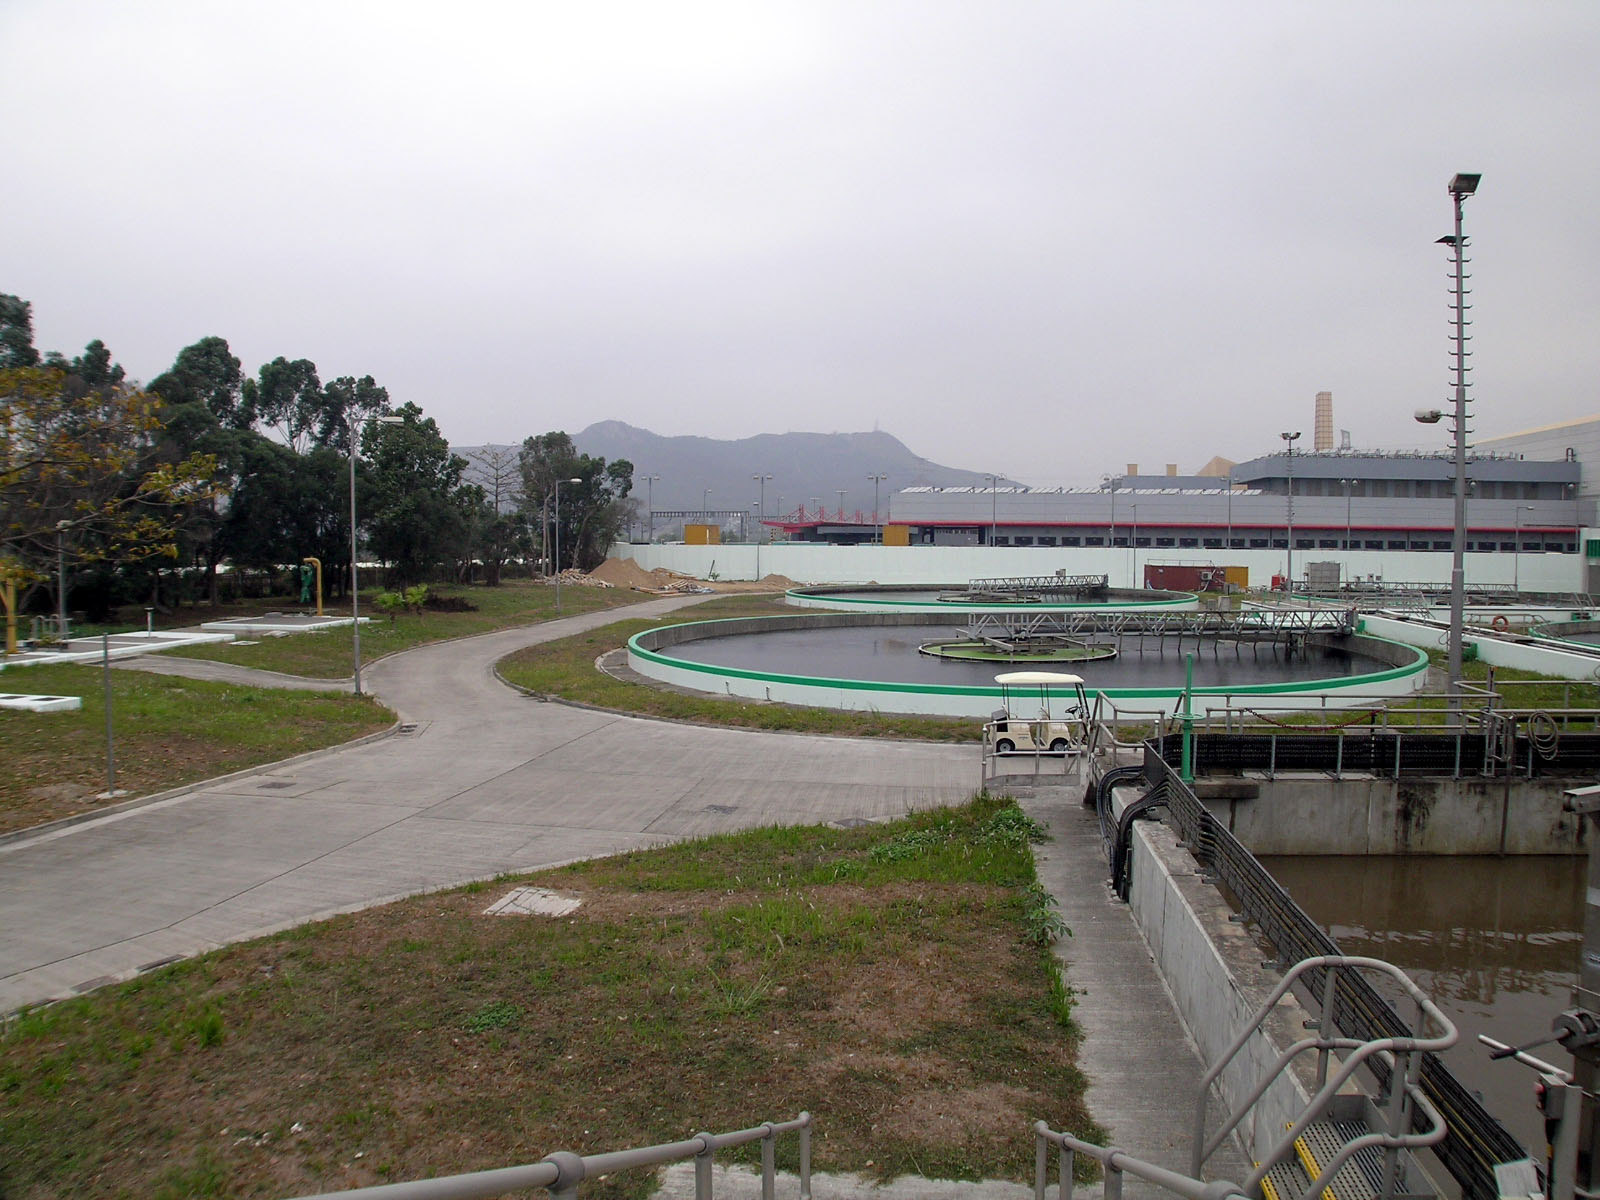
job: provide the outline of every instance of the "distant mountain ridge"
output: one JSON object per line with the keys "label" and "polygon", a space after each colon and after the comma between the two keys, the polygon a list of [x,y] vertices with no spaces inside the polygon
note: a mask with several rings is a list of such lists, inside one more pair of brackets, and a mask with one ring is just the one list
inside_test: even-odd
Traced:
{"label": "distant mountain ridge", "polygon": [[[623,457],[634,465],[634,494],[643,505],[652,492],[656,511],[753,512],[762,492],[756,474],[773,476],[764,485],[768,517],[820,502],[830,512],[838,510],[842,488],[845,510],[870,514],[873,508],[874,474],[888,476],[878,485],[879,509],[886,515],[891,492],[913,486],[988,486],[988,473],[944,466],[917,455],[887,432],[762,434],[732,441],[696,436],[663,436],[617,420],[600,421],[572,435],[578,451],[612,461]],[[481,447],[460,447],[456,451],[466,456]],[[661,477],[650,485],[645,482],[649,474]],[[1001,475],[1002,486],[1011,481]]]}

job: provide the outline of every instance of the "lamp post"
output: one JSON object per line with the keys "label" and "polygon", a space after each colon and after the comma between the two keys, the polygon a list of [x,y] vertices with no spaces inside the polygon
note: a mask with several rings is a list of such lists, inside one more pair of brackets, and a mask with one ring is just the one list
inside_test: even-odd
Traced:
{"label": "lamp post", "polygon": [[992,548],[996,544],[997,530],[997,489],[998,479],[996,475],[991,474],[985,476],[989,483],[989,489],[991,493],[991,527],[989,544]]}
{"label": "lamp post", "polygon": [[61,520],[56,523],[58,562],[58,637],[64,645],[67,640],[66,597],[64,559],[64,534],[71,526],[71,521]]}
{"label": "lamp post", "polygon": [[349,471],[351,542],[350,582],[351,586],[353,673],[353,693],[358,696],[362,694],[361,673],[360,628],[357,551],[356,465],[360,447],[360,434],[370,424],[404,424],[404,417],[387,414],[375,416],[359,427],[349,425],[351,444]]}
{"label": "lamp post", "polygon": [[553,491],[554,499],[554,510],[552,549],[552,559],[555,576],[555,606],[558,613],[562,610],[560,554],[559,488],[563,482],[572,485],[580,485],[583,481],[579,478],[563,479],[555,480]]}
{"label": "lamp post", "polygon": [[1287,474],[1286,529],[1287,530],[1286,545],[1287,552],[1285,590],[1286,597],[1293,598],[1293,571],[1292,566],[1293,544],[1293,484],[1292,461],[1294,442],[1301,437],[1301,431],[1287,432],[1279,433],[1286,444]]}
{"label": "lamp post", "polygon": [[1234,482],[1230,473],[1227,479],[1226,513],[1227,535],[1226,548],[1231,551],[1232,547],[1232,524],[1231,513],[1232,497],[1234,489]]}
{"label": "lamp post", "polygon": [[874,483],[874,507],[873,511],[876,541],[881,544],[882,536],[882,523],[879,517],[879,485],[888,479],[887,474],[874,473],[869,475],[868,479]]}
{"label": "lamp post", "polygon": [[1514,591],[1520,598],[1520,571],[1521,527],[1522,513],[1535,511],[1534,506],[1524,505],[1517,505],[1514,523],[1514,572],[1513,587]]}
{"label": "lamp post", "polygon": [[653,519],[654,515],[653,504],[653,483],[662,477],[653,474],[644,476],[647,488],[648,528],[647,540],[653,545]]}
{"label": "lamp post", "polygon": [[1130,541],[1130,546],[1132,562],[1132,570],[1130,578],[1130,587],[1138,588],[1137,551],[1138,529],[1138,506],[1136,502],[1132,507],[1132,535]]}
{"label": "lamp post", "polygon": [[763,524],[765,512],[764,495],[765,482],[770,481],[774,478],[771,474],[764,474],[758,473],[752,476],[753,480],[757,481],[760,487],[760,492],[757,533],[759,542],[765,528]]}
{"label": "lamp post", "polygon": [[1352,491],[1355,480],[1348,478],[1341,478],[1339,482],[1346,492],[1347,508],[1347,523],[1345,549],[1347,557],[1351,550],[1351,538],[1352,522],[1351,515]]}
{"label": "lamp post", "polygon": [[709,500],[710,488],[703,489],[702,508],[702,524],[709,524],[709,511],[708,506]]}
{"label": "lamp post", "polygon": [[839,488],[835,490],[839,498],[839,521],[842,525],[845,519],[845,513],[844,504],[848,489]]}
{"label": "lamp post", "polygon": [[1109,489],[1111,501],[1109,529],[1107,545],[1114,548],[1115,539],[1116,519],[1115,509],[1116,478],[1108,474],[1103,474],[1102,481]]}
{"label": "lamp post", "polygon": [[[1454,284],[1454,406],[1453,410],[1454,504],[1448,667],[1451,712],[1459,716],[1464,614],[1464,558],[1466,538],[1466,494],[1467,374],[1465,343],[1466,339],[1464,252],[1467,242],[1464,234],[1462,209],[1465,198],[1474,195],[1482,175],[1457,173],[1446,187],[1453,200],[1454,232],[1436,241],[1452,249]],[[1415,420],[1427,424],[1437,423],[1444,415],[1441,409],[1416,411]]]}

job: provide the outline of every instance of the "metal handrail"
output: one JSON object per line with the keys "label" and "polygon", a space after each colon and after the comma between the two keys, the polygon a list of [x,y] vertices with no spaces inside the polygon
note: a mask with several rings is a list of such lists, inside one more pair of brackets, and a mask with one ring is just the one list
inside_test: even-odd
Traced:
{"label": "metal handrail", "polygon": [[484,1200],[513,1192],[545,1187],[555,1200],[575,1200],[580,1181],[625,1169],[654,1166],[690,1158],[695,1160],[696,1200],[712,1200],[712,1168],[715,1151],[762,1141],[762,1200],[773,1200],[775,1184],[775,1137],[798,1131],[800,1200],[810,1200],[810,1136],[812,1117],[804,1111],[795,1119],[722,1134],[700,1133],[687,1140],[633,1149],[583,1156],[561,1150],[536,1163],[442,1177],[316,1194],[298,1200],[331,1200],[356,1196],[366,1200]]}
{"label": "metal handrail", "polygon": [[[1454,1045],[1459,1035],[1454,1024],[1403,971],[1382,960],[1363,956],[1325,955],[1304,959],[1290,968],[1233,1041],[1202,1078],[1197,1106],[1191,1168],[1197,1176],[1204,1163],[1296,1058],[1309,1049],[1318,1051],[1318,1090],[1300,1116],[1270,1150],[1258,1156],[1261,1163],[1245,1182],[1250,1193],[1312,1123],[1321,1117],[1345,1083],[1372,1058],[1386,1054],[1403,1065],[1391,1071],[1390,1104],[1393,1108],[1392,1129],[1359,1137],[1339,1152],[1306,1193],[1308,1200],[1356,1150],[1376,1144],[1392,1149],[1422,1147],[1440,1142],[1447,1132],[1440,1114],[1411,1077],[1411,1065],[1425,1053],[1437,1053]],[[1303,1039],[1282,1052],[1208,1143],[1205,1136],[1206,1106],[1210,1087],[1250,1041],[1301,976],[1317,969],[1326,969],[1323,1006],[1316,1037]],[[1429,1023],[1441,1031],[1433,1036],[1393,1035],[1367,1041],[1328,1036],[1340,969],[1386,973],[1417,1005],[1418,1025]],[[1410,1124],[1407,1101],[1415,1102],[1429,1120],[1421,1132],[1401,1132]],[[1334,1049],[1347,1052],[1338,1070],[1328,1076],[1329,1055]],[[1386,1186],[1393,1184],[1392,1172],[1386,1174]]]}
{"label": "metal handrail", "polygon": [[1052,1143],[1059,1149],[1058,1200],[1071,1200],[1074,1188],[1073,1169],[1076,1154],[1082,1153],[1100,1163],[1105,1171],[1105,1200],[1121,1200],[1123,1173],[1131,1173],[1187,1200],[1227,1200],[1234,1197],[1251,1200],[1251,1194],[1236,1183],[1226,1180],[1206,1181],[1181,1174],[1134,1157],[1115,1147],[1099,1146],[1062,1131],[1052,1130],[1043,1120],[1034,1122],[1035,1144],[1035,1200],[1046,1200],[1048,1181],[1048,1148]]}

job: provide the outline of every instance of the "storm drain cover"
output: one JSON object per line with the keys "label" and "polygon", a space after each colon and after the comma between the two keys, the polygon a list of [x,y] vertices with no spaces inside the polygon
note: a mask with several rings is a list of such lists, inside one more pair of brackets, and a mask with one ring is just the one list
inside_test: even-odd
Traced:
{"label": "storm drain cover", "polygon": [[576,910],[581,904],[580,898],[537,887],[521,887],[509,892],[484,911],[484,915],[540,915],[552,917],[564,916]]}
{"label": "storm drain cover", "polygon": [[266,790],[285,789],[295,786],[294,781],[263,781],[258,785],[260,789]]}
{"label": "storm drain cover", "polygon": [[721,814],[731,814],[737,811],[737,806],[713,804],[705,806],[703,811]]}
{"label": "storm drain cover", "polygon": [[845,829],[858,828],[874,824],[871,820],[857,817],[849,817],[836,820],[832,822],[834,826]]}

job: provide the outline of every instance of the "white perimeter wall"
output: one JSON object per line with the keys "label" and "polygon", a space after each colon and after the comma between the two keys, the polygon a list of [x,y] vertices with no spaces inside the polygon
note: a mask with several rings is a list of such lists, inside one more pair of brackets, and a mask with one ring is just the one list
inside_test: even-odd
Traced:
{"label": "white perimeter wall", "polygon": [[[713,571],[722,580],[751,580],[776,573],[802,584],[847,583],[958,583],[971,579],[1051,574],[1059,568],[1071,574],[1107,574],[1111,587],[1136,587],[1134,558],[1128,549],[1022,547],[880,546],[835,546],[792,541],[761,545],[613,544],[610,557],[632,559],[646,570],[662,567],[704,579]],[[1465,577],[1472,584],[1518,583],[1526,591],[1585,592],[1585,557],[1581,554],[1471,554],[1465,556]],[[1452,556],[1447,552],[1395,551],[1332,552],[1296,551],[1295,574],[1303,579],[1307,562],[1339,561],[1345,578],[1376,576],[1389,581],[1449,584]],[[1138,572],[1148,563],[1245,566],[1251,587],[1265,587],[1286,568],[1285,551],[1160,551],[1141,549],[1138,554]]]}

